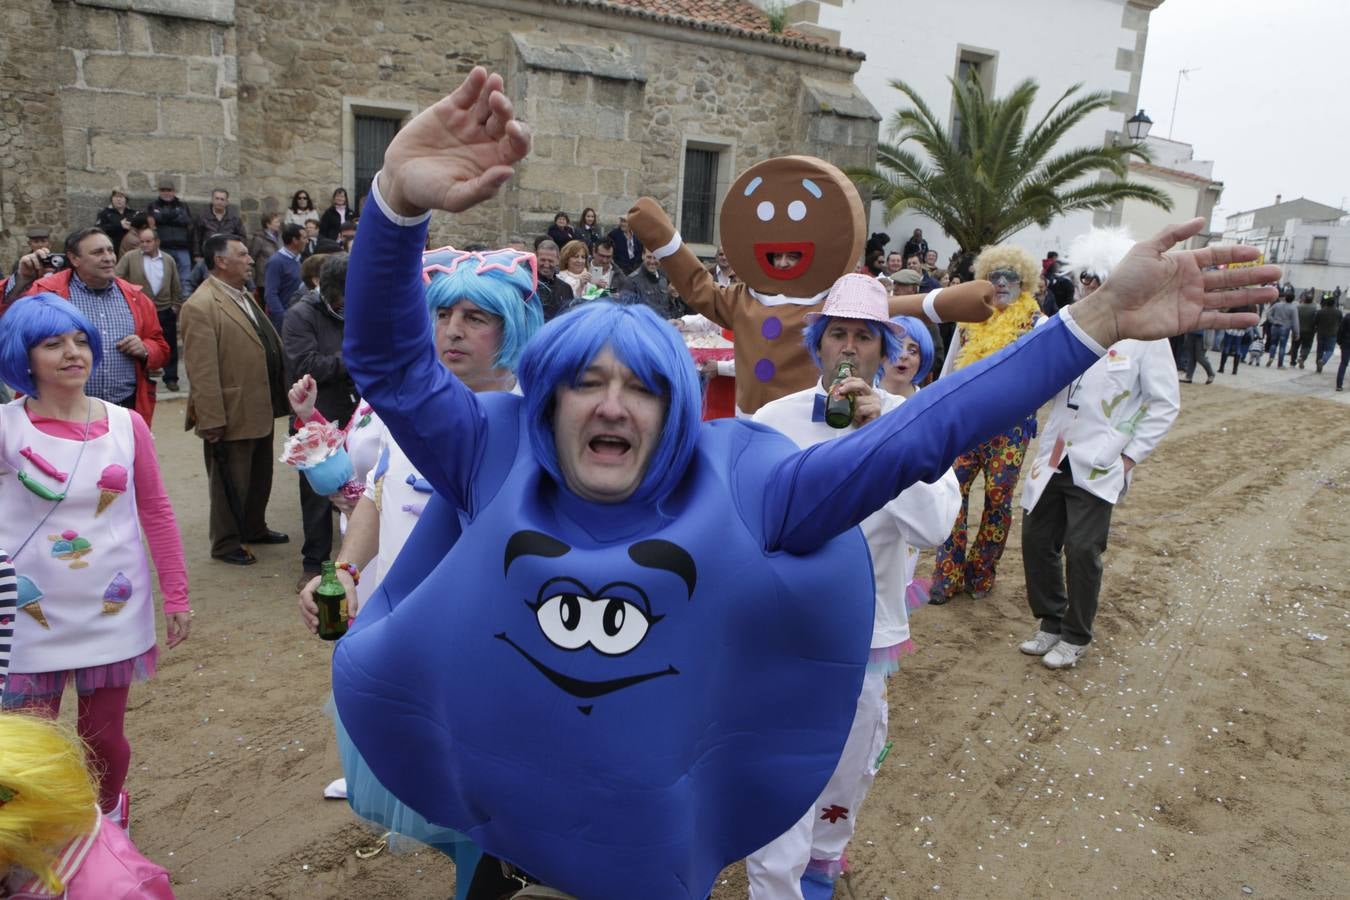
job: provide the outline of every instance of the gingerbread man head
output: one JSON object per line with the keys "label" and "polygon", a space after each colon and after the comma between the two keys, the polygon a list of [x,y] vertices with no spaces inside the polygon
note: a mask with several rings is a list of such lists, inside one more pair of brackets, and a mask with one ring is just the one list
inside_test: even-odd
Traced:
{"label": "gingerbread man head", "polygon": [[840,169],[816,157],[788,156],[767,160],[748,169],[732,184],[722,205],[720,231],[725,254],[739,277],[750,287],[760,293],[806,298],[825,293],[838,278],[853,270],[865,244],[865,218],[861,198],[851,182]]}

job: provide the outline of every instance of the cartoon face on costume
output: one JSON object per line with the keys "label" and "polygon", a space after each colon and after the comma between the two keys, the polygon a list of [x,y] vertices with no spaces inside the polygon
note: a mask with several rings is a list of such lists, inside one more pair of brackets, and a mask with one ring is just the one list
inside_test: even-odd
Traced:
{"label": "cartoon face on costume", "polygon": [[[536,628],[525,627],[520,634],[512,626],[494,636],[511,647],[554,686],[577,699],[591,700],[662,677],[680,674],[668,661],[643,662],[644,654],[637,654],[631,666],[622,659],[636,652],[666,615],[654,608],[648,591],[635,580],[620,578],[596,585],[577,575],[560,574],[547,577],[523,603],[531,611]],[[516,531],[507,542],[502,565],[512,588],[521,582],[511,574],[516,561],[560,560],[544,564],[550,571],[567,572],[566,557],[573,549],[564,542],[537,531]],[[691,601],[697,580],[696,568],[689,553],[667,540],[646,540],[627,547],[627,554],[639,574],[644,568],[665,571],[682,579]],[[595,670],[597,661],[607,677],[580,677],[579,667]],[[589,716],[594,704],[578,705],[582,713]]]}
{"label": "cartoon face on costume", "polygon": [[849,179],[837,167],[814,157],[790,156],[767,160],[742,173],[729,190],[721,210],[721,235],[725,253],[735,272],[748,286],[761,293],[806,298],[827,291],[839,277],[851,271],[865,244],[865,221],[861,199]]}

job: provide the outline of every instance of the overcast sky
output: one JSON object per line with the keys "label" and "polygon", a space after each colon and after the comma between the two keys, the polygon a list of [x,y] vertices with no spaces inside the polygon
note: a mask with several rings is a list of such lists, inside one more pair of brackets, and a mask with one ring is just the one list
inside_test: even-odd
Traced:
{"label": "overcast sky", "polygon": [[[1166,0],[1151,16],[1139,103],[1154,122],[1153,134],[1194,144],[1196,158],[1215,160],[1214,177],[1225,184],[1214,224],[1220,228],[1227,214],[1272,204],[1277,193],[1287,200],[1301,196],[1344,209],[1350,200],[1350,2],[1339,0]],[[1173,97],[1180,68],[1195,69],[1182,79],[1175,119],[1172,123]]]}

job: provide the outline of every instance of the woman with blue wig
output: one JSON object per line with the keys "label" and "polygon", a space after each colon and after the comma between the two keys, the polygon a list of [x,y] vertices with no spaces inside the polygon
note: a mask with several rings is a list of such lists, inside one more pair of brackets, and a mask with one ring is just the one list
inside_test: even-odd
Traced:
{"label": "woman with blue wig", "polygon": [[430,210],[464,211],[496,194],[530,146],[498,76],[476,67],[456,91],[419,115],[394,137],[374,185],[349,274],[345,357],[352,375],[415,465],[465,522],[455,546],[385,616],[356,624],[335,650],[333,676],[338,719],[384,786],[430,821],[462,831],[519,878],[590,898],[706,898],[720,870],[788,829],[819,794],[834,768],[849,730],[869,651],[873,595],[871,566],[857,523],[914,482],[939,478],[963,447],[1027,414],[1093,363],[1114,340],[1250,321],[1216,309],[1267,297],[1276,266],[1203,271],[1203,265],[1256,258],[1253,247],[1163,253],[1204,225],[1198,219],[1140,246],[1099,293],[1007,349],[932,387],[865,429],[804,451],[764,426],[726,419],[699,425],[698,380],[675,330],[645,309],[592,302],[545,325],[526,348],[518,368],[524,397],[470,391],[435,360],[418,280]]}
{"label": "woman with blue wig", "polygon": [[125,826],[128,809],[124,785],[131,752],[122,728],[130,684],[154,675],[157,657],[152,581],[142,531],[154,557],[171,648],[187,638],[190,627],[187,575],[176,521],[160,475],[152,435],[139,413],[86,396],[84,389],[103,352],[98,330],[73,306],[55,294],[41,293],[19,300],[8,310],[0,327],[0,378],[27,395],[0,407],[0,546],[10,549],[18,583],[18,616],[14,626],[11,666],[2,705],[56,718],[66,684],[73,680],[78,698],[78,731],[87,744],[91,768],[99,774],[99,807]]}
{"label": "woman with blue wig", "polygon": [[924,323],[912,316],[895,316],[891,321],[900,326],[901,335],[898,339],[901,347],[900,353],[893,359],[888,359],[881,369],[880,386],[889,393],[907,398],[912,396],[931,371],[934,360],[934,345],[931,334]]}
{"label": "woman with blue wig", "polygon": [[[433,324],[434,349],[442,364],[471,390],[520,392],[513,373],[525,344],[544,320],[536,289],[536,263],[533,255],[509,249],[473,252],[446,247],[423,254],[422,275],[426,306]],[[373,453],[352,452],[353,459],[368,457],[370,462],[356,473],[366,486],[363,495],[345,510],[351,515],[338,559],[338,576],[348,590],[348,608],[355,617],[373,595],[378,600],[363,616],[377,617],[391,611],[400,591],[375,593],[416,527],[425,526],[416,559],[445,556],[456,541],[459,525],[457,514],[434,500],[429,486],[390,435],[376,407],[363,400],[347,430],[348,445],[373,445]],[[345,781],[333,783],[325,793],[344,792],[355,812],[398,835],[433,845],[454,858],[459,872],[471,873],[479,858],[476,849],[449,830],[432,826],[385,790],[344,735],[338,736]],[[313,408],[314,384],[307,375],[291,388],[292,407],[302,422],[322,418]],[[298,595],[302,618],[311,631],[317,631],[317,610],[312,596],[320,581],[316,576]],[[461,897],[466,893],[468,877],[460,878]],[[413,574],[411,565],[405,567],[404,578]]]}

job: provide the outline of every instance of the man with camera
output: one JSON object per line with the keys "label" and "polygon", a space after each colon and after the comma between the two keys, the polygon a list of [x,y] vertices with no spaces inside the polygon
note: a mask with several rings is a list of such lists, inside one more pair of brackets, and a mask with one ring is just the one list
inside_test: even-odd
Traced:
{"label": "man with camera", "polygon": [[105,355],[87,383],[86,393],[107,402],[137,410],[147,425],[151,424],[155,403],[154,388],[148,376],[149,370],[164,367],[170,355],[154,303],[139,287],[115,275],[117,257],[110,238],[101,229],[90,227],[72,232],[65,240],[65,255],[39,250],[21,257],[14,285],[6,299],[47,291],[66,299],[99,328]]}

